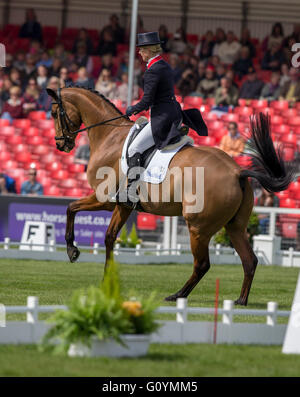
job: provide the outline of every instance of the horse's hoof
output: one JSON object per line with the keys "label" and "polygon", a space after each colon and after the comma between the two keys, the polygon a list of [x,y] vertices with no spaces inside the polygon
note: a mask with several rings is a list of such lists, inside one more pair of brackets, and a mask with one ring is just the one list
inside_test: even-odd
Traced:
{"label": "horse's hoof", "polygon": [[177,296],[175,295],[171,295],[167,297],[163,300],[168,301],[175,302],[177,300]]}
{"label": "horse's hoof", "polygon": [[71,263],[74,263],[78,258],[80,254],[80,252],[77,247],[73,247],[69,250],[68,251],[68,255]]}
{"label": "horse's hoof", "polygon": [[243,300],[239,298],[240,299],[235,300],[234,303],[236,305],[238,305],[247,306],[247,302],[246,302]]}

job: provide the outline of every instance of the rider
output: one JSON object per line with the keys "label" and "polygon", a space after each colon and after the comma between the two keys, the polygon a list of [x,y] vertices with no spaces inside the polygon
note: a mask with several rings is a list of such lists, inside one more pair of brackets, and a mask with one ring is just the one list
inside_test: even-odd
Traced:
{"label": "rider", "polygon": [[[129,106],[126,111],[127,116],[139,113],[150,108],[150,121],[139,133],[130,146],[128,152],[129,157],[128,164],[129,169],[127,174],[128,178],[128,183],[126,191],[127,200],[122,204],[133,209],[136,207],[136,192],[134,188],[130,189],[133,183],[139,179],[139,175],[131,175],[132,168],[140,166],[142,153],[153,145],[158,149],[162,149],[169,144],[177,142],[180,140],[182,134],[180,128],[182,122],[197,131],[199,135],[207,135],[207,129],[200,113],[197,109],[191,109],[187,111],[182,111],[180,106],[175,97],[174,92],[174,86],[172,70],[168,63],[164,61],[160,54],[162,53],[161,43],[158,32],[150,32],[138,34],[138,42],[139,52],[144,62],[147,62],[147,68],[144,74],[144,94],[142,99],[138,103],[133,106]],[[117,194],[117,202],[121,193]]]}

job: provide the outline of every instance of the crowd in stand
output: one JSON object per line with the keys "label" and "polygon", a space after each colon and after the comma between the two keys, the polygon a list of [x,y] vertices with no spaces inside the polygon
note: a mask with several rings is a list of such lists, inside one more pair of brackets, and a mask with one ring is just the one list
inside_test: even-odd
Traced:
{"label": "crowd in stand", "polygon": [[[299,70],[291,66],[292,53],[291,48],[294,43],[300,43],[300,24],[295,24],[292,33],[286,36],[280,23],[276,23],[267,37],[260,44],[257,39],[252,39],[249,29],[244,28],[240,38],[231,31],[226,32],[220,27],[214,32],[209,30],[193,44],[187,38],[186,32],[180,27],[172,36],[165,25],[159,26],[159,32],[165,57],[170,64],[173,72],[176,94],[184,98],[188,96],[197,96],[206,100],[212,98],[214,106],[211,111],[225,113],[238,104],[239,99],[247,99],[287,100],[291,106],[300,99],[300,89]],[[97,46],[85,28],[80,29],[70,51],[66,51],[62,42],[58,41],[52,49],[46,48],[43,43],[42,28],[33,10],[26,10],[26,20],[19,30],[19,37],[30,39],[29,51],[20,50],[13,54],[7,54],[6,67],[0,69],[0,100],[1,118],[8,119],[10,123],[15,119],[24,118],[32,111],[43,110],[50,119],[51,99],[44,90],[47,86],[54,90],[74,83],[78,86],[95,89],[111,100],[120,100],[126,103],[128,84],[128,32],[120,25],[118,15],[112,15],[107,26],[100,31]],[[237,124],[233,122],[228,125],[228,135],[222,139],[220,147],[234,157],[244,150],[244,144],[237,129]],[[133,97],[136,101],[142,94],[142,78],[144,67],[137,56],[135,63]],[[42,187],[36,185],[36,172],[32,171],[21,193],[42,194]],[[10,192],[11,182],[0,173],[0,193]],[[145,31],[141,17],[138,17],[138,32]],[[83,157],[86,163],[87,152],[85,149]],[[99,69],[94,62],[99,57]],[[118,52],[122,46],[122,53]]]}

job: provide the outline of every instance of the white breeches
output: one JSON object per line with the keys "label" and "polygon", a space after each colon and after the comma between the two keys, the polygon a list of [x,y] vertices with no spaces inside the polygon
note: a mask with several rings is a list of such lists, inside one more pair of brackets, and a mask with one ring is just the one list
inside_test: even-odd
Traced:
{"label": "white breeches", "polygon": [[131,157],[136,153],[141,153],[141,154],[146,150],[155,144],[152,133],[151,125],[150,121],[139,133],[133,141],[129,147],[128,152],[129,157]]}

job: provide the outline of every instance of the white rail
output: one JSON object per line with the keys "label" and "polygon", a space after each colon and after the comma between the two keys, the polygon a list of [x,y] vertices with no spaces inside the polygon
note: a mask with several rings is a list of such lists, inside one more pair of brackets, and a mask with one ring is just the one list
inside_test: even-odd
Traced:
{"label": "white rail", "polygon": [[[286,328],[286,324],[277,324],[278,317],[289,317],[290,313],[289,311],[278,310],[278,304],[275,302],[268,302],[266,310],[254,309],[243,309],[234,307],[234,302],[230,300],[224,300],[223,307],[218,309],[217,313],[222,316],[222,320],[217,323],[217,343],[263,344],[282,344]],[[172,314],[176,315],[176,321],[161,321],[162,325],[158,332],[152,335],[152,342],[159,343],[213,343],[213,335],[214,323],[205,321],[189,321],[188,315],[215,315],[215,308],[189,307],[187,304],[187,299],[181,298],[176,301],[176,307],[168,306],[161,306],[156,310],[157,314]],[[67,306],[61,305],[49,305],[51,306],[39,305],[38,297],[27,297],[27,306],[6,306],[4,309],[6,314],[26,313],[26,321],[7,321],[4,327],[0,327],[0,344],[37,343],[49,328],[51,326],[39,320],[39,313],[50,313],[56,310],[68,310]],[[255,316],[266,317],[266,323],[258,323],[234,322],[234,317],[237,316]]]}

